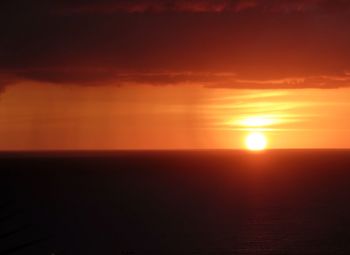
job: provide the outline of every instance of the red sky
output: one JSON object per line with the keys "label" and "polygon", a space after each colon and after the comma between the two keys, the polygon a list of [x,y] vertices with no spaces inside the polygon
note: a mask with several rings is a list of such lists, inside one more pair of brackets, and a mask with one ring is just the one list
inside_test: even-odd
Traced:
{"label": "red sky", "polygon": [[338,148],[350,147],[348,115],[348,89],[350,78],[350,2],[343,0],[221,0],[175,1],[141,0],[127,1],[123,0],[51,1],[30,0],[26,1],[8,1],[1,4],[0,81],[1,150],[20,149],[160,149],[183,148],[242,148],[244,136],[252,128],[241,123],[259,118],[266,124],[261,128],[269,138],[269,146],[275,148],[309,147]]}

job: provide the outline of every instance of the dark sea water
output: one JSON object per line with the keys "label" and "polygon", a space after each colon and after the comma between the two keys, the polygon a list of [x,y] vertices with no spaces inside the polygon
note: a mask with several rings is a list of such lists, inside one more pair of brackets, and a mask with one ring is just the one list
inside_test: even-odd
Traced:
{"label": "dark sea water", "polygon": [[279,150],[260,153],[233,151],[122,152],[30,153],[0,153],[0,254],[63,254],[250,254],[350,254],[350,150]]}

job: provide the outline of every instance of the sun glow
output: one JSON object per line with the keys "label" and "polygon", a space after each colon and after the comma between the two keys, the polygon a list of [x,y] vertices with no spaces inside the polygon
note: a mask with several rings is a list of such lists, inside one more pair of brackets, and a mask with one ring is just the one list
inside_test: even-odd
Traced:
{"label": "sun glow", "polygon": [[267,145],[267,139],[265,135],[259,132],[253,132],[255,133],[250,133],[246,138],[245,143],[248,150],[255,151],[260,151],[266,149]]}
{"label": "sun glow", "polygon": [[251,127],[259,127],[270,126],[278,123],[279,122],[276,118],[275,116],[256,116],[252,117],[244,118],[238,121],[238,123],[240,126]]}

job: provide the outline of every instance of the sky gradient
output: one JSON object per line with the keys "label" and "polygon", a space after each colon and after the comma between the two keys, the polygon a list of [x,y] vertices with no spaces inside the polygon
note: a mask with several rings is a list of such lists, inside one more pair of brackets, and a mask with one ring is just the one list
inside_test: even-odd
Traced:
{"label": "sky gradient", "polygon": [[263,132],[269,139],[269,148],[350,148],[349,94],[350,76],[350,2],[343,0],[232,0],[164,1],[154,0],[114,1],[110,0],[66,1],[14,1],[1,3],[0,80],[0,150],[90,149],[171,149],[244,148],[244,137],[251,131]]}

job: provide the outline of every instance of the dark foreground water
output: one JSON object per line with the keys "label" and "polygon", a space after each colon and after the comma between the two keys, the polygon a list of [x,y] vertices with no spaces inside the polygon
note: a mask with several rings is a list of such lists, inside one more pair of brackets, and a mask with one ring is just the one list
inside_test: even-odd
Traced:
{"label": "dark foreground water", "polygon": [[285,150],[256,153],[233,151],[141,152],[77,153],[64,153],[0,154],[0,254],[63,254],[256,254],[350,254],[350,151]]}

